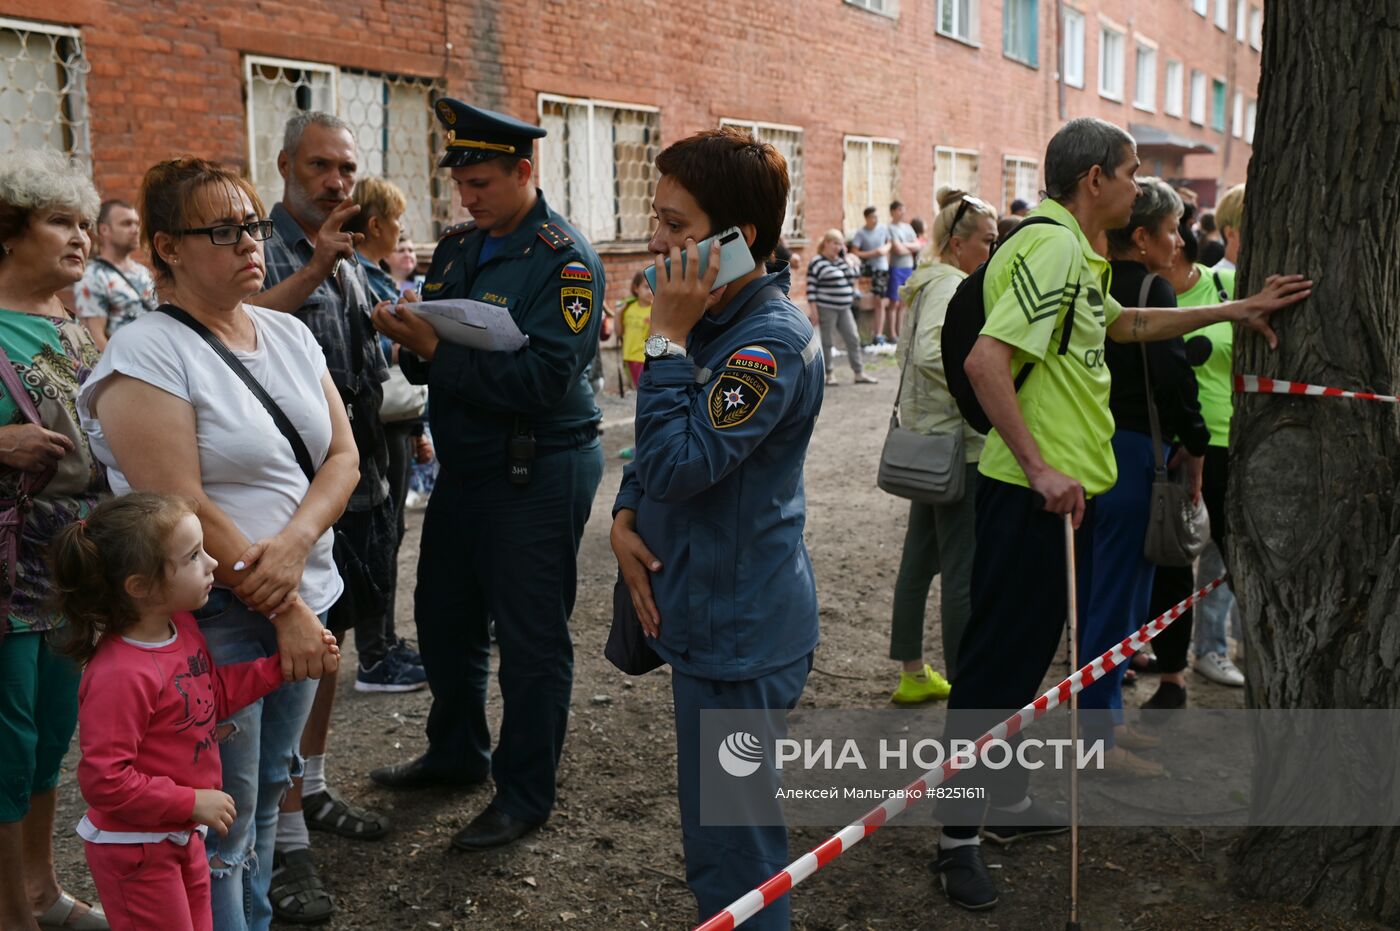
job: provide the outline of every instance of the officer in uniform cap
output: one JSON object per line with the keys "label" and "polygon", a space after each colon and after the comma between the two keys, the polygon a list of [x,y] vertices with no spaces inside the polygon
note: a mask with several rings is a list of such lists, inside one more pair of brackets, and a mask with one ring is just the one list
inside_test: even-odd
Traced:
{"label": "officer in uniform cap", "polygon": [[[377,783],[396,788],[473,784],[493,776],[496,796],[451,842],[459,850],[478,850],[510,843],[545,821],[554,807],[556,771],[565,738],[572,681],[572,644],[567,623],[575,601],[577,549],[603,469],[597,426],[602,417],[585,373],[597,350],[605,278],[601,262],[587,241],[547,203],[535,184],[532,148],[545,129],[443,97],[434,109],[448,136],[443,159],[472,222],[444,231],[423,287],[423,299],[470,299],[505,307],[530,342],[515,352],[487,352],[440,340],[429,325],[401,306],[381,303],[374,312],[375,327],[403,346],[401,366],[410,381],[431,386],[429,421],[441,470],[423,522],[415,606],[419,643],[434,700],[427,724],[428,749],[420,758],[372,772]],[[490,656],[488,617],[496,622],[504,715],[494,753],[485,710]]]}

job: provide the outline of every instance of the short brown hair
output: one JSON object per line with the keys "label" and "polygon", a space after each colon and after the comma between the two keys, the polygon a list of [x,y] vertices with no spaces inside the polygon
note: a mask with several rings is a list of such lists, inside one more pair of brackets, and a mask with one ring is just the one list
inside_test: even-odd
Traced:
{"label": "short brown hair", "polygon": [[169,281],[173,273],[154,245],[154,235],[162,232],[177,238],[181,235],[178,231],[199,225],[198,194],[207,187],[222,185],[245,193],[259,218],[265,216],[264,208],[256,191],[250,182],[235,171],[215,162],[191,156],[184,156],[158,163],[147,170],[138,193],[139,214],[142,220],[142,243],[149,255],[158,280]]}
{"label": "short brown hair", "polygon": [[360,211],[344,224],[344,229],[349,233],[365,233],[369,218],[376,216],[388,220],[397,219],[404,214],[407,204],[404,194],[396,185],[386,179],[374,177],[366,177],[356,183],[351,196],[353,202],[360,206]]}
{"label": "short brown hair", "polygon": [[786,211],[789,181],[785,159],[773,146],[757,141],[748,133],[732,127],[700,132],[669,146],[656,158],[656,168],[660,173],[671,177],[693,196],[711,220],[713,234],[734,226],[752,224],[757,231],[750,250],[756,261],[764,261],[773,253],[780,236]]}

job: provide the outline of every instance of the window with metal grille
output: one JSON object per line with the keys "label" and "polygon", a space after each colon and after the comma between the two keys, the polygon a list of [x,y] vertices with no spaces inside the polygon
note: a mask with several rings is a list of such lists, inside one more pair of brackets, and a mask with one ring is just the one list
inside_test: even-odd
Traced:
{"label": "window with metal grille", "polygon": [[783,235],[789,241],[805,239],[804,210],[804,164],[803,131],[800,127],[724,118],[720,125],[748,130],[758,141],[770,144],[786,159],[790,185],[786,212],[782,229]]}
{"label": "window with metal grille", "polygon": [[939,146],[934,149],[934,176],[935,198],[933,205],[933,211],[936,216],[938,209],[936,197],[937,189],[947,186],[975,195],[979,194],[979,154],[977,150],[963,149]]}
{"label": "window with metal grille", "polygon": [[659,151],[660,115],[655,108],[541,94],[539,98],[540,124],[549,134],[537,144],[540,185],[549,203],[595,244],[615,242],[641,243],[649,238],[651,229],[651,204],[655,190],[655,159]]}
{"label": "window with metal grille", "polygon": [[1007,155],[1004,159],[1004,179],[1002,213],[1009,213],[1011,203],[1019,198],[1032,206],[1040,201],[1038,179],[1039,166],[1037,161]]}
{"label": "window with metal grille", "polygon": [[0,87],[0,157],[26,149],[47,148],[62,153],[90,169],[91,159],[87,117],[86,75],[88,71],[79,30],[0,17]]}
{"label": "window with metal grille", "polygon": [[282,181],[276,166],[287,119],[301,111],[317,110],[335,114],[350,124],[357,146],[360,177],[385,177],[402,190],[408,203],[402,223],[408,236],[420,242],[433,242],[451,215],[451,187],[446,176],[435,168],[442,143],[431,105],[445,91],[441,81],[339,68],[325,64],[249,56],[244,58],[250,167],[253,181],[266,207],[282,199]]}
{"label": "window with metal grille", "polygon": [[846,135],[844,143],[843,184],[843,228],[849,235],[864,224],[863,211],[867,206],[875,206],[884,216],[891,201],[896,200],[899,183],[899,169],[898,164],[899,144],[898,140]]}

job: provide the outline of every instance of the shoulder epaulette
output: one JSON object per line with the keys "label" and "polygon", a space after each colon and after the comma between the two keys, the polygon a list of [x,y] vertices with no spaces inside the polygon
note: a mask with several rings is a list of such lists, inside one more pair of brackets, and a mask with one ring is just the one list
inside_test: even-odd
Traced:
{"label": "shoulder epaulette", "polygon": [[538,233],[540,239],[556,251],[566,248],[574,243],[574,239],[560,226],[552,222],[545,222],[541,227]]}
{"label": "shoulder epaulette", "polygon": [[443,241],[449,238],[460,235],[475,229],[475,225],[474,221],[469,221],[449,227],[442,232],[439,238],[439,242]]}

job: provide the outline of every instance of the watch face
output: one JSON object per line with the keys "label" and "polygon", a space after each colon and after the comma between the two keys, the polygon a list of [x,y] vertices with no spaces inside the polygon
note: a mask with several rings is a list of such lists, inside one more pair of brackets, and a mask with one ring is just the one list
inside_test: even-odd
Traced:
{"label": "watch face", "polygon": [[664,337],[658,336],[650,336],[646,341],[644,345],[644,353],[648,356],[654,358],[658,358],[664,354],[669,344],[669,340]]}

